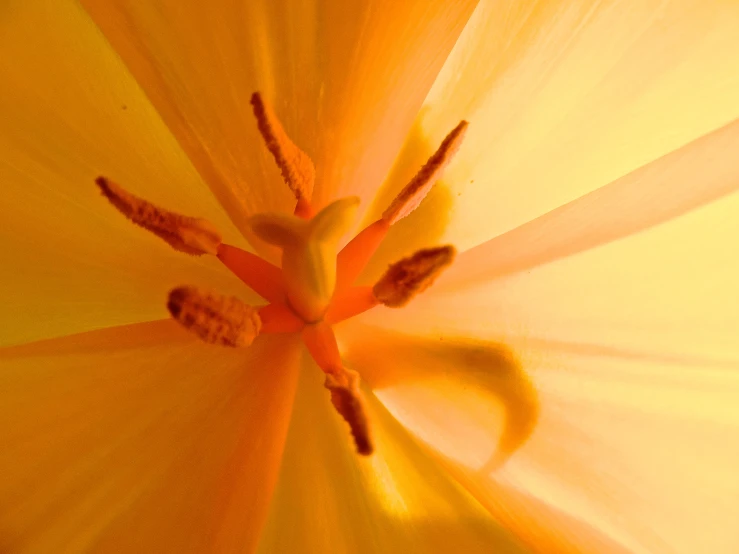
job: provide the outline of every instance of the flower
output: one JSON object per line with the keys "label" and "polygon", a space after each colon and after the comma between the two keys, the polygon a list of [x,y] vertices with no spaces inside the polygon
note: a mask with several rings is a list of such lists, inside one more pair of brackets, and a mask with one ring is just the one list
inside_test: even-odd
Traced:
{"label": "flower", "polygon": [[[72,2],[12,2],[2,9],[0,119],[4,329],[0,365],[0,550],[11,552],[157,551],[162,552],[489,552],[491,548],[548,552],[732,552],[738,549],[732,519],[739,489],[733,462],[737,459],[737,265],[733,240],[737,233],[739,41],[739,6],[729,1],[564,2],[256,2],[209,5],[84,0],[82,7]],[[376,452],[360,459],[297,336],[265,335],[243,350],[204,345],[166,317],[166,293],[182,285],[207,287],[257,306],[262,302],[213,257],[188,258],[110,211],[91,182],[104,174],[155,205],[211,221],[229,244],[254,245],[274,262],[278,253],[257,241],[249,224],[254,214],[290,211],[295,201],[253,125],[249,95],[258,89],[272,102],[289,135],[316,163],[315,207],[352,195],[360,196],[360,221],[371,223],[462,118],[471,122],[464,146],[422,206],[393,229],[363,277],[373,283],[390,263],[425,247],[452,243],[461,254],[436,284],[404,309],[375,309],[336,328],[344,363],[361,375]],[[502,468],[495,452],[517,451]]]}

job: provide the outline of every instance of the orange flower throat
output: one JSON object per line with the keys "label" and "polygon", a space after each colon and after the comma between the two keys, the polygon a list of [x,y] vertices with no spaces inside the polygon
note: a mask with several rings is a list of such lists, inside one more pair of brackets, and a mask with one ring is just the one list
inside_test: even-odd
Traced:
{"label": "orange flower throat", "polygon": [[453,260],[455,249],[449,245],[425,249],[392,265],[373,287],[358,287],[354,284],[392,225],[412,212],[427,195],[439,175],[461,144],[468,123],[463,121],[446,137],[438,149],[384,212],[381,218],[364,229],[338,252],[339,241],[353,224],[359,199],[355,197],[338,199],[316,213],[310,202],[315,179],[315,170],[311,159],[292,142],[269,106],[255,93],[251,100],[259,130],[281,171],[282,177],[297,199],[294,214],[270,213],[253,216],[250,221],[253,232],[261,239],[280,248],[282,252],[280,268],[249,252],[222,242],[220,233],[208,221],[167,211],[131,194],[110,180],[100,176],[96,181],[102,192],[114,206],[134,223],[156,234],[177,250],[193,255],[213,254],[249,287],[267,301],[267,305],[253,308],[234,297],[227,297],[196,287],[178,287],[170,292],[167,307],[173,318],[205,342],[235,347],[249,346],[260,334],[301,332],[303,342],[318,366],[326,375],[324,386],[329,390],[334,407],[350,426],[358,452],[368,456],[373,450],[370,428],[360,388],[359,374],[343,365],[332,325],[382,304],[389,307],[402,307],[416,295],[426,289]]}

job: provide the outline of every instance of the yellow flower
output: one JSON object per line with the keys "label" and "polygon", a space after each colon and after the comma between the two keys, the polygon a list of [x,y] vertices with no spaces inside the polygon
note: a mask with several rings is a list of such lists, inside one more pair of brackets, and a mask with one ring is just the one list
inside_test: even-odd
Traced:
{"label": "yellow flower", "polygon": [[[734,0],[554,1],[431,1],[179,2],[12,0],[0,8],[0,168],[3,333],[0,366],[0,552],[545,552],[733,553],[739,548],[733,520],[738,497],[739,271],[735,243],[739,227],[739,37],[739,5]],[[435,285],[401,310],[379,307],[335,326],[343,364],[360,375],[375,453],[358,457],[347,426],[331,405],[322,375],[295,333],[265,334],[243,349],[206,345],[167,317],[167,293],[183,285],[214,290],[254,306],[265,304],[214,256],[188,257],[112,212],[92,182],[101,174],[157,206],[210,221],[227,244],[254,249],[276,264],[280,251],[257,240],[252,225],[257,214],[290,213],[296,203],[255,126],[249,97],[255,90],[271,101],[290,138],[314,160],[316,174],[312,206],[319,209],[340,198],[360,197],[357,231],[377,219],[460,119],[471,122],[462,148],[423,204],[393,227],[359,282],[374,284],[390,263],[430,246],[452,244],[460,254]]]}

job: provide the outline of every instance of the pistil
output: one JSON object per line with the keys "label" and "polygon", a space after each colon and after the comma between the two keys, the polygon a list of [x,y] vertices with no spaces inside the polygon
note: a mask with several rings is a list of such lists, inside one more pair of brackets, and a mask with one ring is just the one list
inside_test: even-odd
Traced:
{"label": "pistil", "polygon": [[331,325],[357,315],[380,304],[393,308],[404,306],[415,296],[427,288],[452,261],[456,250],[449,245],[421,250],[391,266],[373,287],[357,287],[353,285],[393,225],[417,208],[460,145],[467,126],[464,120],[450,133],[413,179],[399,194],[379,219],[364,229],[337,254],[339,241],[353,223],[359,200],[353,197],[337,200],[317,212],[310,203],[316,172],[310,157],[292,142],[272,110],[256,92],[251,100],[260,133],[296,200],[294,214],[260,214],[251,218],[250,223],[255,234],[263,240],[282,249],[281,267],[275,266],[252,253],[222,242],[220,233],[206,220],[170,212],[136,196],[104,177],[96,179],[101,191],[116,208],[133,222],[160,237],[177,250],[194,255],[213,254],[249,287],[267,301],[268,305],[253,307],[235,298],[188,286],[175,288],[169,294],[167,308],[175,320],[207,343],[236,347],[247,346],[261,334],[301,332],[304,344],[317,365],[325,374],[325,385],[337,412],[349,425],[358,453],[368,456],[373,450],[370,423],[361,390],[359,374],[344,365]]}

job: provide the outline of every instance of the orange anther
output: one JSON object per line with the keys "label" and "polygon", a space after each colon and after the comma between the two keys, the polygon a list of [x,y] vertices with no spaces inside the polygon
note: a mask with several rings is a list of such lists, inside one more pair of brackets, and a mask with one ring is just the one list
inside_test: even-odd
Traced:
{"label": "orange anther", "polygon": [[209,343],[237,347],[250,345],[260,332],[261,323],[257,310],[234,297],[221,296],[195,287],[179,287],[170,292],[167,307],[174,318],[187,329],[198,335],[203,340]]}
{"label": "orange anther", "polygon": [[221,236],[217,229],[207,220],[181,215],[161,208],[126,191],[123,187],[103,177],[97,177],[96,183],[105,197],[124,215],[135,224],[144,228],[160,237],[176,250],[192,255],[215,254],[221,242]]}
{"label": "orange anther", "polygon": [[456,253],[453,246],[443,246],[435,248],[420,250],[410,257],[401,260],[391,265],[381,279],[374,285],[373,290],[374,295],[380,303],[390,307],[401,307],[405,305],[416,295],[428,288],[443,270],[451,264]]}
{"label": "orange anther", "polygon": [[288,136],[280,122],[269,105],[264,101],[259,93],[255,92],[251,98],[251,102],[254,114],[257,120],[259,130],[269,150],[272,154],[281,172],[283,179],[298,200],[302,198],[311,199],[315,178],[315,171],[313,163],[307,154],[294,144]]}
{"label": "orange anther", "polygon": [[408,215],[415,210],[431,189],[445,167],[459,148],[463,139],[468,123],[462,120],[447,136],[434,154],[399,194],[381,216],[391,225]]}

